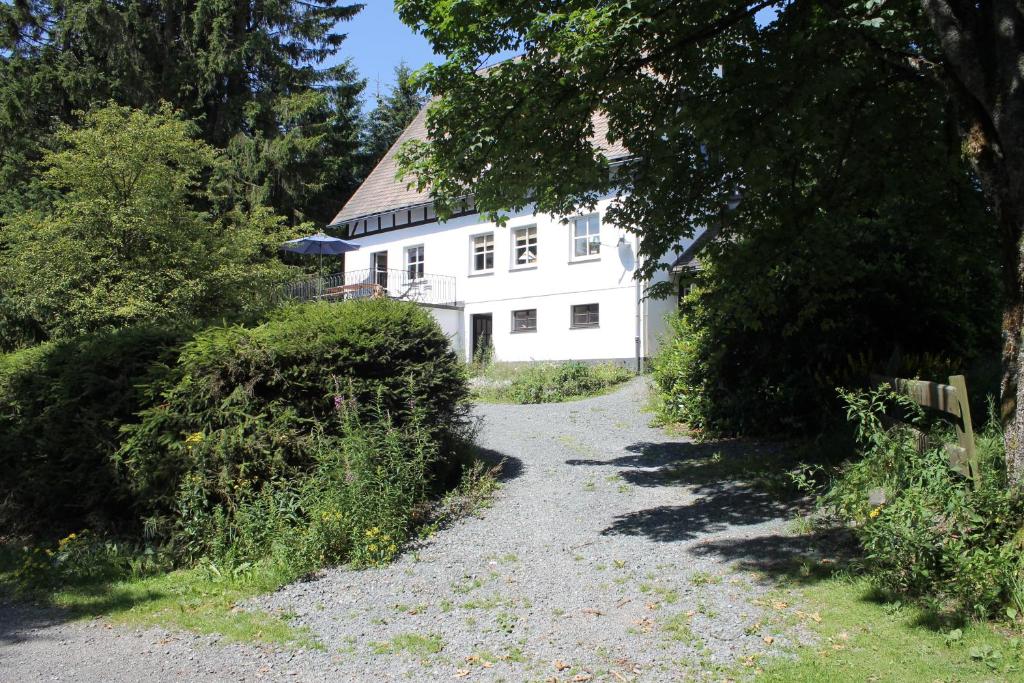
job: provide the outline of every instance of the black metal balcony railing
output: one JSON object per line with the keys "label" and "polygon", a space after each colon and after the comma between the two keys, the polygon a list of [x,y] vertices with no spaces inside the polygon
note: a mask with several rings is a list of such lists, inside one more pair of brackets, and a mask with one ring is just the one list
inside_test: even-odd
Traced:
{"label": "black metal balcony railing", "polygon": [[407,270],[389,269],[363,269],[320,277],[314,276],[288,285],[284,292],[285,298],[303,301],[320,300],[336,301],[365,298],[386,297],[429,305],[456,305],[456,279],[451,276],[426,274],[413,278]]}

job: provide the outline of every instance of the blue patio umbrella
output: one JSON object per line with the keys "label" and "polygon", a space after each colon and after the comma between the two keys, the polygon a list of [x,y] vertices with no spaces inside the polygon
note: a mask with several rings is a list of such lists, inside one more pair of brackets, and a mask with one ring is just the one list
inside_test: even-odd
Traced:
{"label": "blue patio umbrella", "polygon": [[324,254],[331,255],[336,255],[360,249],[357,244],[329,236],[321,231],[311,236],[290,240],[283,245],[281,249],[300,254],[318,254],[320,258],[320,273],[322,277],[322,258]]}

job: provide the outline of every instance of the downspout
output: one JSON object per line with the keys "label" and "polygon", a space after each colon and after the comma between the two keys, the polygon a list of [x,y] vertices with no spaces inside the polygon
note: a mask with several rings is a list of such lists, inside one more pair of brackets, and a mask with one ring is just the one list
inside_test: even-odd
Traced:
{"label": "downspout", "polygon": [[643,363],[645,342],[644,317],[642,294],[642,281],[635,276],[640,269],[640,239],[638,233],[634,238],[634,275],[635,285],[636,307],[635,351],[636,357],[636,371],[638,375],[643,373]]}

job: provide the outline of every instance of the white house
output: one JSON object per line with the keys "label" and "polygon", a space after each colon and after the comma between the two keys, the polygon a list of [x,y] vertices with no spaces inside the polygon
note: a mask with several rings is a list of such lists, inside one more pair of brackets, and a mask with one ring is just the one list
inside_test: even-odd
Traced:
{"label": "white house", "polygon": [[[637,366],[655,353],[669,313],[676,307],[676,300],[654,300],[644,297],[645,284],[632,278],[637,265],[638,238],[604,219],[612,197],[601,200],[594,211],[582,211],[565,223],[556,217],[527,210],[511,215],[504,227],[482,220],[469,198],[461,211],[445,222],[437,221],[429,196],[396,179],[396,151],[407,140],[426,136],[424,108],[331,223],[361,249],[345,255],[344,292],[357,291],[362,283],[395,297],[408,298],[429,307],[459,353],[468,360],[489,345],[499,361],[606,360]],[[623,147],[597,142],[612,164],[628,157]],[[606,126],[595,118],[596,140],[606,141]],[[675,277],[666,271],[661,277]]]}

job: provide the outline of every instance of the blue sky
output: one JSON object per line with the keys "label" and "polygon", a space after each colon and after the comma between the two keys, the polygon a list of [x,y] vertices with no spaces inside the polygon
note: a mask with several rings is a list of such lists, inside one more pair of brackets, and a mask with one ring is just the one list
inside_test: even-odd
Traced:
{"label": "blue sky", "polygon": [[404,60],[406,64],[415,69],[431,61],[436,61],[428,41],[400,22],[394,11],[392,0],[364,0],[366,6],[352,21],[339,25],[338,30],[345,32],[348,36],[342,46],[341,56],[350,58],[361,77],[367,80],[366,97],[372,103],[379,81],[382,92],[393,84],[395,67]]}

